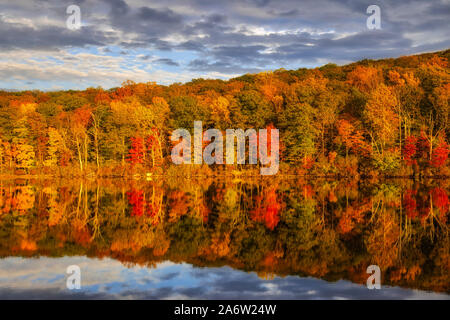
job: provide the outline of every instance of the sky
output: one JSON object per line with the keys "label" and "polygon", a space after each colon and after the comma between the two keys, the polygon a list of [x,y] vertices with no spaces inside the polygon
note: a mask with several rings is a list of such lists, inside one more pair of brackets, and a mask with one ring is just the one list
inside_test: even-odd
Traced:
{"label": "sky", "polygon": [[[75,257],[47,258],[49,257],[31,258],[8,257],[0,260],[0,299],[173,299],[243,299],[247,300],[258,299],[415,299],[437,299],[450,300],[450,295],[419,290],[388,286],[381,284],[381,290],[370,290],[364,285],[342,280],[331,282],[310,277],[287,276],[283,277],[276,276],[272,279],[261,278],[254,272],[246,272],[226,267],[199,268],[187,263],[175,263],[168,261],[154,264],[153,267],[124,265],[118,261],[107,258],[101,259],[73,256]],[[69,290],[66,285],[68,278],[67,267],[72,265],[79,266],[81,287],[79,290]]]}
{"label": "sky", "polygon": [[[162,1],[124,0],[0,0],[0,88],[18,90],[45,90],[82,89],[99,86],[106,89],[118,86],[125,80],[166,84],[189,81],[196,78],[212,78],[227,79],[244,74],[270,70],[321,66],[327,63],[344,64],[363,59],[375,59],[450,49],[450,0],[344,0],[340,1],[322,0],[166,0]],[[371,14],[366,12],[369,5],[377,5],[380,9],[381,29],[369,29],[366,22]],[[66,10],[71,4],[80,7],[80,29],[67,28],[67,20],[73,16]]]}

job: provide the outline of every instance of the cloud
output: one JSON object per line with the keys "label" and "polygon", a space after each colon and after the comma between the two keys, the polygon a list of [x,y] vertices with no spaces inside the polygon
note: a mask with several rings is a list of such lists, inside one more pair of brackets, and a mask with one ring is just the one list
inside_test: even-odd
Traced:
{"label": "cloud", "polygon": [[63,48],[72,47],[100,46],[109,40],[106,36],[98,32],[93,27],[84,27],[78,31],[72,31],[64,27],[48,26],[44,26],[39,28],[35,28],[24,23],[16,22],[7,22],[4,16],[0,15],[0,34],[3,34],[0,38],[0,49],[4,50],[25,49],[58,50]]}
{"label": "cloud", "polygon": [[[365,286],[342,280],[335,282],[328,282],[324,280],[294,276],[280,277],[276,276],[271,280],[262,279],[253,272],[234,270],[229,267],[198,268],[186,263],[177,264],[167,261],[158,264],[153,268],[137,266],[126,267],[119,262],[108,258],[100,259],[76,257],[51,258],[45,257],[29,259],[12,257],[0,259],[0,299],[251,299],[266,299],[270,300],[287,299],[449,299],[449,295],[422,291],[384,286],[379,290],[368,290]],[[81,290],[67,290],[66,285],[67,277],[66,270],[69,265],[79,265],[81,272]]]}
{"label": "cloud", "polygon": [[[36,88],[49,87],[49,77],[38,69],[46,69],[53,76],[60,78],[56,73],[75,76],[73,81],[67,80],[63,86],[70,88],[82,88],[90,76],[92,83],[102,77],[113,79],[110,83],[118,84],[120,73],[131,76],[136,82],[146,78],[150,71],[142,67],[143,57],[153,57],[152,74],[158,74],[163,83],[218,74],[225,78],[241,73],[282,68],[314,67],[326,62],[343,63],[366,58],[384,58],[450,48],[450,37],[448,33],[448,22],[450,18],[450,4],[448,0],[433,0],[429,1],[409,0],[405,1],[385,0],[379,3],[381,10],[381,30],[368,30],[366,26],[367,8],[373,1],[347,0],[343,1],[315,0],[296,1],[244,0],[213,1],[199,0],[168,0],[156,3],[146,3],[139,0],[84,1],[62,0],[35,1],[17,0],[13,2],[0,4],[0,52],[41,51],[42,66],[36,61],[26,65],[15,60],[13,53],[9,58],[3,55],[0,76],[8,75],[15,79],[9,87],[32,86],[24,81],[33,81]],[[115,69],[104,67],[108,74],[95,70],[75,70],[66,62],[49,70],[49,62],[58,58],[61,53],[77,55],[81,52],[115,58],[120,51],[125,59]],[[82,27],[79,31],[68,30],[65,25],[67,5],[76,3],[81,7]]]}
{"label": "cloud", "polygon": [[179,63],[176,62],[171,59],[165,58],[161,58],[154,61],[157,63],[159,63],[164,64],[168,66],[179,66]]}
{"label": "cloud", "polygon": [[235,77],[240,74],[247,73],[256,73],[264,70],[263,69],[257,68],[247,68],[225,62],[212,62],[202,59],[195,59],[190,62],[188,68],[193,71],[216,71],[227,74],[236,73]]}

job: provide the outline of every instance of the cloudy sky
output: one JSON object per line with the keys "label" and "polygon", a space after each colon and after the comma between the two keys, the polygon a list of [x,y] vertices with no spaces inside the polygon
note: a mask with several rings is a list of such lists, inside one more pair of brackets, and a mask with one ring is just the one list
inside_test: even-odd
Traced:
{"label": "cloudy sky", "polygon": [[[450,0],[343,0],[339,1],[323,0],[163,0],[0,0],[0,88],[53,90],[60,89],[80,89],[99,86],[106,88],[117,86],[128,79],[138,82],[154,81],[165,84],[188,81],[194,78],[230,78],[241,74],[281,68],[290,69],[319,66],[331,62],[343,64],[365,58],[397,57],[403,55],[447,49],[450,45]],[[368,5],[378,5],[381,10],[381,30],[369,30],[366,25]],[[65,23],[70,15],[66,12],[68,5],[78,5],[81,12],[81,29],[70,30]]]}

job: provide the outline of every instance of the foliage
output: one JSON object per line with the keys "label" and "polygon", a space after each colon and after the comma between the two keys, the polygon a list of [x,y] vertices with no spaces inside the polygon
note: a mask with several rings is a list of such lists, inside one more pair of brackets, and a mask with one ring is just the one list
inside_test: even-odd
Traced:
{"label": "foliage", "polygon": [[[319,68],[288,71],[283,69],[238,77],[227,81],[196,79],[184,84],[160,85],[153,82],[143,83],[125,82],[122,86],[108,90],[93,87],[82,91],[66,91],[44,92],[36,91],[10,92],[0,91],[0,167],[2,173],[54,173],[76,175],[96,174],[113,176],[139,172],[162,172],[170,166],[170,135],[175,129],[184,128],[192,133],[194,121],[202,121],[204,128],[231,129],[260,129],[272,126],[280,130],[280,160],[288,169],[300,174],[371,175],[377,173],[401,174],[413,172],[418,175],[448,175],[450,77],[449,77],[448,51],[376,61],[366,60],[343,66],[329,64]],[[223,166],[214,166],[216,172],[227,171]],[[357,164],[356,168],[349,169],[349,162]],[[62,172],[60,166],[68,167]]]}

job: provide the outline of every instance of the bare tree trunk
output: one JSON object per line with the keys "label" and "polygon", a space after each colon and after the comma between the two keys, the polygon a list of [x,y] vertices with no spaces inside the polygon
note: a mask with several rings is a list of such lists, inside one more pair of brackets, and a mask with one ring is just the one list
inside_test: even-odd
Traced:
{"label": "bare tree trunk", "polygon": [[122,137],[122,166],[124,166],[125,162],[125,141],[124,139],[126,138]]}
{"label": "bare tree trunk", "polygon": [[99,169],[99,155],[98,140],[97,135],[96,133],[95,142],[96,154],[96,158],[97,172]]}
{"label": "bare tree trunk", "polygon": [[84,152],[85,164],[85,168],[87,168],[88,158],[88,142],[87,137],[88,139],[87,133],[85,133],[84,140]]}
{"label": "bare tree trunk", "polygon": [[323,125],[322,128],[321,138],[322,140],[322,156],[326,155],[325,154],[325,144],[324,139],[325,129],[325,125]]}
{"label": "bare tree trunk", "polygon": [[155,165],[155,155],[154,148],[152,145],[152,167],[156,166]]}
{"label": "bare tree trunk", "polygon": [[402,124],[401,117],[399,117],[399,139],[400,155],[400,159],[404,158],[402,156]]}
{"label": "bare tree trunk", "polygon": [[94,125],[94,140],[96,156],[96,161],[97,171],[99,171],[99,153],[98,134],[98,122],[95,116],[91,113]]}
{"label": "bare tree trunk", "polygon": [[429,144],[430,145],[429,152],[429,160],[433,159],[432,158],[433,146],[433,131],[434,121],[432,120],[432,116],[430,112],[430,127]]}
{"label": "bare tree trunk", "polygon": [[161,142],[160,137],[157,137],[158,145],[159,149],[160,161],[161,161],[160,165],[162,165],[163,159],[162,145]]}
{"label": "bare tree trunk", "polygon": [[79,141],[77,135],[76,138],[76,142],[77,150],[79,161],[81,171],[83,171],[83,167],[82,158],[80,147]]}

